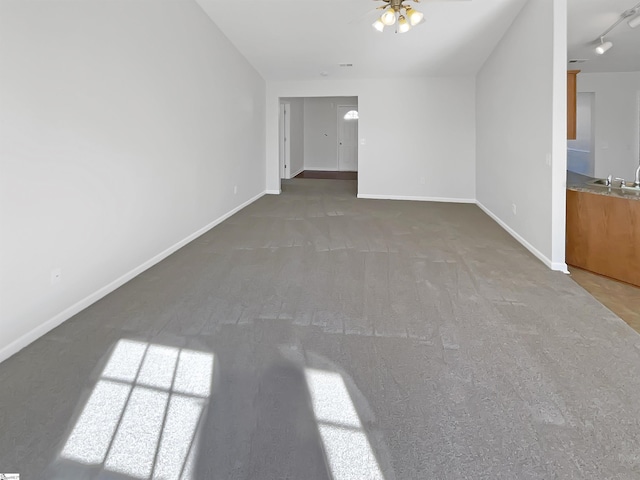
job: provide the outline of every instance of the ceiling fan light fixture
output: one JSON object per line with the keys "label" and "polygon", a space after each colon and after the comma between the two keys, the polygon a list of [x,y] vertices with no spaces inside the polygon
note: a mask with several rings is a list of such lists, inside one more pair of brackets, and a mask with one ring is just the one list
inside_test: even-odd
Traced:
{"label": "ceiling fan light fixture", "polygon": [[400,33],[404,33],[408,32],[411,28],[411,24],[409,23],[404,15],[400,15],[398,21],[398,32]]}
{"label": "ceiling fan light fixture", "polygon": [[599,55],[603,55],[605,53],[613,46],[612,42],[609,41],[605,42],[604,39],[601,39],[601,44],[596,47],[595,52],[595,53]]}
{"label": "ceiling fan light fixture", "polygon": [[372,25],[374,29],[378,31],[379,32],[383,32],[385,25],[381,19],[382,18],[378,18]]}
{"label": "ceiling fan light fixture", "polygon": [[628,21],[628,25],[632,28],[636,28],[636,27],[640,26],[640,15],[638,15],[633,18],[632,18]]}
{"label": "ceiling fan light fixture", "polygon": [[395,24],[396,20],[396,13],[394,9],[392,8],[388,8],[388,9],[384,11],[380,18],[380,20],[384,25],[389,26]]}
{"label": "ceiling fan light fixture", "polygon": [[407,7],[407,16],[411,25],[414,26],[418,24],[423,20],[424,16],[424,14],[410,7]]}

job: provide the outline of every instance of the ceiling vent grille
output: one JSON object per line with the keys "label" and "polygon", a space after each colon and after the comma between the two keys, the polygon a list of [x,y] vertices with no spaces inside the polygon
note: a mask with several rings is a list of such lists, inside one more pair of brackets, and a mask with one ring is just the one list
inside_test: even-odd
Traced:
{"label": "ceiling vent grille", "polygon": [[340,62],[339,67],[353,67],[353,64],[351,63],[341,63]]}
{"label": "ceiling vent grille", "polygon": [[584,63],[588,61],[587,59],[571,59],[567,62],[570,64],[573,64]]}

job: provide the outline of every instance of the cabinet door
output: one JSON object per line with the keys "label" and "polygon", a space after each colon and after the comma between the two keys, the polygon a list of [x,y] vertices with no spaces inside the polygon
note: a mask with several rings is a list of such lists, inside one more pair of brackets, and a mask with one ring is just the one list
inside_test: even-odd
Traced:
{"label": "cabinet door", "polygon": [[634,285],[640,286],[640,201],[592,193],[568,190],[566,208],[566,263],[587,270]]}

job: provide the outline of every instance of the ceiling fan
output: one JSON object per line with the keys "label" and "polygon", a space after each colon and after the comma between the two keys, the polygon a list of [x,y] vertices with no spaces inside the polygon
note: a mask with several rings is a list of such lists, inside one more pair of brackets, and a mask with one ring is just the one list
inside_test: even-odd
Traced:
{"label": "ceiling fan", "polygon": [[420,4],[421,0],[373,0],[385,3],[374,10],[382,10],[380,17],[371,25],[379,32],[383,32],[385,27],[396,25],[396,33],[407,33],[412,27],[424,22],[424,14],[416,9],[411,5],[408,4],[411,2]]}

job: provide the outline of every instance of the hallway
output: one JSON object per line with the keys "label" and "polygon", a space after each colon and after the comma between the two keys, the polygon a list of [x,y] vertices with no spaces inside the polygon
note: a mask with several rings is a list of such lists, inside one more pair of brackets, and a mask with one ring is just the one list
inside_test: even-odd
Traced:
{"label": "hallway", "polygon": [[5,471],[21,473],[25,479],[119,478],[264,479],[457,479],[638,478],[640,471],[640,336],[565,275],[548,269],[474,205],[355,199],[356,181],[295,179],[283,182],[282,195],[264,197],[79,314],[0,365],[1,424],[0,465]]}

